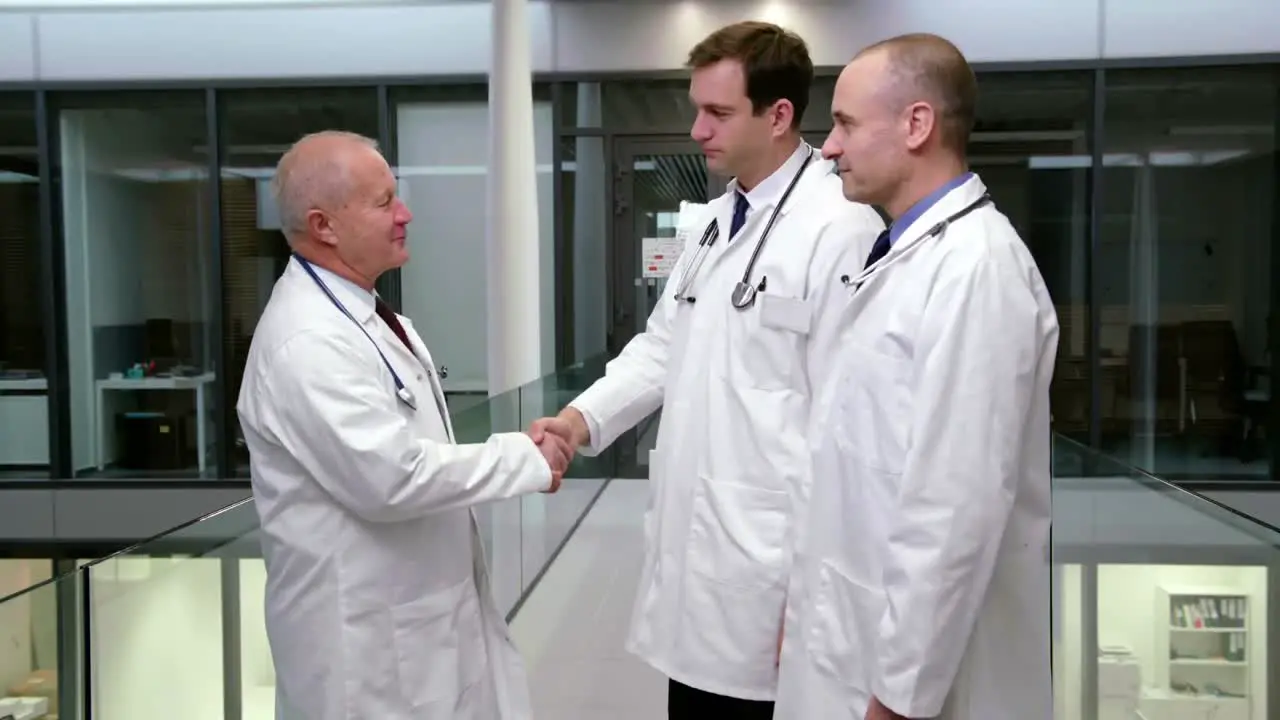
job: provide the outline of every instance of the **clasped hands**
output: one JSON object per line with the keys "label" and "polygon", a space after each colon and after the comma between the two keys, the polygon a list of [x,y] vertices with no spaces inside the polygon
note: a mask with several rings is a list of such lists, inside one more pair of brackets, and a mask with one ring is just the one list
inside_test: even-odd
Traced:
{"label": "clasped hands", "polygon": [[579,447],[587,441],[588,433],[585,420],[577,410],[568,407],[557,416],[542,418],[533,422],[527,432],[532,441],[537,445],[552,472],[552,485],[546,492],[553,493],[558,490],[564,475]]}

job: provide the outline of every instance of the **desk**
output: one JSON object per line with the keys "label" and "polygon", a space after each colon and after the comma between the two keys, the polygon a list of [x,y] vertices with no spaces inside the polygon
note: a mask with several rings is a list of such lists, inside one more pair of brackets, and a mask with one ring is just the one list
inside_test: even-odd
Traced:
{"label": "desk", "polygon": [[47,381],[43,378],[0,378],[0,429],[0,466],[49,465],[48,410]]}
{"label": "desk", "polygon": [[196,395],[197,433],[197,455],[198,469],[202,474],[206,470],[207,438],[207,392],[215,377],[214,373],[210,372],[194,376],[103,379],[96,381],[97,403],[95,418],[97,425],[95,436],[97,445],[95,455],[99,472],[104,469],[106,462],[106,421],[103,417],[105,406],[104,398],[107,391],[194,391]]}

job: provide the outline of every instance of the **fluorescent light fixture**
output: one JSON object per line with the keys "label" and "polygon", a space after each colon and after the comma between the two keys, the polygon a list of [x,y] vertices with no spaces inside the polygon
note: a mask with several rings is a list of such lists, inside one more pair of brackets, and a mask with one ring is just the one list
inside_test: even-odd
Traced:
{"label": "fluorescent light fixture", "polygon": [[24,174],[6,171],[0,171],[0,184],[13,184],[36,183],[40,182],[38,177]]}
{"label": "fluorescent light fixture", "polygon": [[[1145,155],[1137,153],[1108,153],[1103,156],[1103,167],[1137,167],[1145,164],[1156,167],[1186,167],[1209,166],[1249,156],[1250,150],[1231,149],[1202,151],[1170,150],[1152,152]],[[1027,162],[1029,169],[1079,169],[1092,167],[1092,157],[1088,155],[1065,155],[1061,156],[1031,156]]]}

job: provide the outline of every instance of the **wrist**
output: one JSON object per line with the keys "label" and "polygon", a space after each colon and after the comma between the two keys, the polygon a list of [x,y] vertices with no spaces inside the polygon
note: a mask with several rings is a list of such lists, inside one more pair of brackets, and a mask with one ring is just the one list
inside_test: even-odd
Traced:
{"label": "wrist", "polygon": [[577,409],[570,406],[563,409],[559,416],[568,423],[572,429],[572,434],[571,441],[575,447],[581,447],[590,443],[590,434],[589,427],[583,414]]}

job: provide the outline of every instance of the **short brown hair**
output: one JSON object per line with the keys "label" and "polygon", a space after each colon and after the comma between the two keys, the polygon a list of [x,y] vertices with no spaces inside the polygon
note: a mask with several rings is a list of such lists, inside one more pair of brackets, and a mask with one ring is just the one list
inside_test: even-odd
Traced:
{"label": "short brown hair", "polygon": [[794,108],[792,128],[798,128],[809,101],[809,94],[815,73],[806,43],[797,35],[773,24],[755,21],[746,21],[724,27],[712,33],[690,51],[686,64],[689,69],[700,69],[725,60],[737,60],[743,67],[746,96],[751,100],[754,113],[758,113],[779,100],[788,100]]}
{"label": "short brown hair", "polygon": [[963,155],[975,122],[977,94],[977,84],[975,76],[965,57],[955,45],[940,36],[924,33],[916,33],[898,36],[879,42],[864,49],[859,56],[876,51],[887,53],[888,64],[894,76],[894,84],[901,90],[910,90],[913,96],[907,103],[926,98],[933,106],[937,115],[943,144]]}

